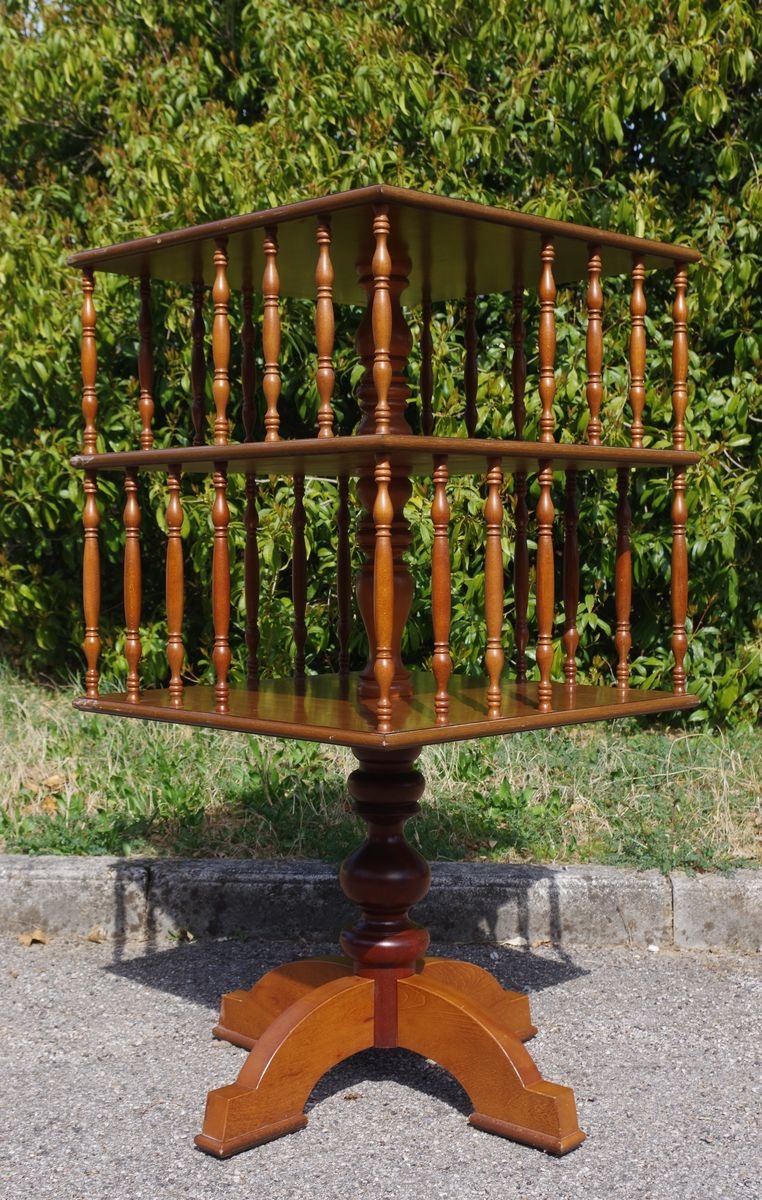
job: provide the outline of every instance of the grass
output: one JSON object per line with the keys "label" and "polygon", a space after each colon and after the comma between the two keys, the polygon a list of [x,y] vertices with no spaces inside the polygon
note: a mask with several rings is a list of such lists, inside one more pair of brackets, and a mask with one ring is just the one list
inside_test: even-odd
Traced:
{"label": "grass", "polygon": [[[71,708],[74,690],[44,688],[19,679],[0,666],[0,771],[5,781],[0,806],[0,850],[27,853],[265,857],[306,856],[337,861],[358,843],[362,831],[350,808],[344,782],[355,761],[350,752],[340,748],[82,715]],[[428,783],[420,815],[408,825],[409,836],[429,859],[628,863],[639,867],[717,869],[762,862],[762,740],[755,729],[680,732],[643,727],[633,722],[613,722],[426,749],[420,762]]]}

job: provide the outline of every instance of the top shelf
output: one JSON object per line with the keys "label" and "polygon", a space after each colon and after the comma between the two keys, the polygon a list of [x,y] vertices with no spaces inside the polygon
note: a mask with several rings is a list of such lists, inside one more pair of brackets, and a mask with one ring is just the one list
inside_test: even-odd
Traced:
{"label": "top shelf", "polygon": [[365,304],[367,296],[357,277],[356,262],[372,252],[372,207],[381,203],[389,206],[394,235],[412,263],[404,303],[462,298],[470,287],[478,294],[506,293],[519,284],[535,287],[538,238],[551,235],[555,243],[555,277],[557,283],[572,282],[585,277],[590,244],[600,246],[604,276],[630,273],[633,254],[643,254],[646,270],[699,261],[701,255],[693,249],[388,185],[378,184],[71,255],[70,265],[112,273],[189,284],[198,280],[210,285],[214,277],[213,255],[216,239],[227,238],[228,279],[232,287],[259,286],[265,228],[278,227],[280,295],[307,298],[314,296],[315,219],[326,214],[332,218],[332,253],[335,276],[333,299],[339,303]]}
{"label": "top shelf", "polygon": [[376,455],[387,455],[410,476],[430,476],[434,457],[446,455],[450,474],[473,474],[485,469],[488,461],[497,459],[505,471],[535,471],[543,461],[551,461],[558,470],[598,470],[632,466],[683,467],[697,463],[701,455],[688,451],[502,440],[371,434],[367,435],[182,447],[136,451],[78,455],[71,460],[76,468],[99,470],[120,470],[130,468],[159,471],[171,465],[182,465],[186,471],[209,472],[215,462],[225,462],[232,471],[260,471],[268,474],[331,477],[372,471]]}

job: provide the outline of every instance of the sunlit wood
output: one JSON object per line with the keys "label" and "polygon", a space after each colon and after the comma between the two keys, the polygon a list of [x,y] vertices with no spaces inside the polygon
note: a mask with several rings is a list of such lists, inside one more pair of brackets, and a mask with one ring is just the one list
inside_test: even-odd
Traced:
{"label": "sunlit wood", "polygon": [[[83,602],[85,629],[83,645],[87,666],[85,680],[85,689],[87,697],[97,697],[99,690],[99,662],[101,643],[99,630],[101,590],[99,538],[100,516],[97,501],[97,473],[93,469],[85,471],[83,521],[84,536],[83,557]],[[96,312],[93,300],[94,276],[92,270],[85,270],[82,281],[83,301],[81,312],[81,339],[82,413],[84,418],[83,449],[85,453],[95,453],[97,446],[96,420],[98,407],[96,394],[97,356],[95,336]]]}
{"label": "sunlit wood", "polygon": [[586,366],[587,374],[586,395],[589,413],[587,432],[588,441],[592,445],[600,445],[602,432],[600,414],[603,393],[602,382],[603,348],[602,315],[603,295],[601,285],[601,275],[602,265],[600,249],[596,244],[589,247],[588,270],[587,306],[588,316],[586,344]]}
{"label": "sunlit wood", "polygon": [[335,378],[333,363],[333,351],[335,331],[333,296],[334,271],[330,253],[331,237],[330,217],[321,217],[318,222],[317,231],[318,257],[315,276],[316,292],[315,331],[316,336],[317,360],[316,380],[319,399],[318,417],[318,438],[332,437],[334,433],[334,419],[332,400]]}
{"label": "sunlit wood", "polygon": [[434,646],[432,660],[432,668],[436,684],[435,708],[436,718],[439,723],[446,721],[449,707],[448,681],[452,673],[452,661],[449,644],[451,611],[451,580],[449,534],[450,508],[447,495],[448,470],[446,458],[442,457],[434,460],[433,487],[433,496],[431,509],[434,537],[432,552],[432,615]]}
{"label": "sunlit wood", "polygon": [[500,683],[504,662],[502,638],[504,595],[504,583],[502,549],[503,504],[501,495],[502,473],[499,463],[490,462],[487,474],[487,496],[485,504],[486,539],[485,562],[485,609],[487,636],[485,656],[485,668],[489,681],[487,693],[488,717],[499,717],[501,712],[501,688]]}
{"label": "sunlit wood", "polygon": [[214,308],[214,315],[212,335],[212,349],[214,368],[214,376],[212,388],[215,407],[214,440],[215,445],[222,445],[229,441],[229,421],[227,415],[227,410],[230,394],[229,366],[230,360],[230,332],[228,310],[230,291],[227,276],[228,257],[226,251],[226,238],[219,238],[214,253],[215,278],[212,293]]}
{"label": "sunlit wood", "polygon": [[166,602],[168,635],[167,644],[167,658],[170,670],[169,690],[170,704],[178,708],[183,702],[183,686],[182,673],[185,654],[182,633],[184,610],[184,567],[182,541],[183,512],[181,496],[181,468],[172,466],[168,473],[168,487],[169,495],[166,513],[167,533],[166,578]]}

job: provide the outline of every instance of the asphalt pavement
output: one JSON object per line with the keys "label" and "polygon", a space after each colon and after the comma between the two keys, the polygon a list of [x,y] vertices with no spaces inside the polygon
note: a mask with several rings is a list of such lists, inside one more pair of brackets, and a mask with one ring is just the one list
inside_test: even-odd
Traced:
{"label": "asphalt pavement", "polygon": [[26,947],[7,936],[0,940],[1,1111],[0,1196],[9,1200],[224,1200],[345,1200],[505,1198],[509,1200],[612,1200],[705,1200],[762,1197],[762,956],[615,948],[560,952],[549,947],[436,946],[437,952],[470,959],[493,970],[503,984],[528,990],[539,1035],[528,1045],[545,1078],[573,1086],[586,1143],[561,1160],[470,1128],[467,1097],[439,1067],[404,1051],[371,1051],[349,1060],[325,1076],[309,1100],[307,1129],[222,1162],[194,1149],[207,1090],[233,1081],[246,1053],[210,1037],[220,992],[249,984],[270,967],[308,952],[304,944],[231,939],[144,947],[59,937]]}

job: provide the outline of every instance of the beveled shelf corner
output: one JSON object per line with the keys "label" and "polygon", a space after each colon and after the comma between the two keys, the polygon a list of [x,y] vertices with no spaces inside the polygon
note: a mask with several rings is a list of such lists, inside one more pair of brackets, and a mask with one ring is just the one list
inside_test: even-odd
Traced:
{"label": "beveled shelf corner", "polygon": [[455,676],[450,680],[449,710],[446,720],[438,720],[435,707],[436,685],[428,672],[411,673],[412,696],[392,699],[392,728],[384,732],[376,731],[377,711],[374,699],[358,697],[358,674],[343,678],[335,674],[261,681],[254,687],[230,687],[226,712],[218,711],[213,686],[197,685],[185,687],[181,705],[174,705],[169,689],[146,690],[134,701],[124,693],[108,693],[94,699],[82,698],[74,702],[80,711],[208,727],[251,734],[290,738],[369,749],[401,749],[572,724],[689,710],[700,704],[694,695],[675,695],[671,692],[578,685],[572,690],[565,683],[553,683],[551,711],[540,711],[537,682],[501,682],[501,715],[490,717],[487,696],[489,682],[486,676]]}

